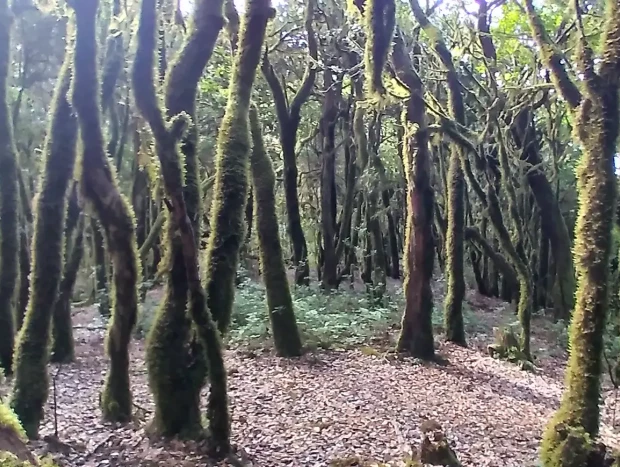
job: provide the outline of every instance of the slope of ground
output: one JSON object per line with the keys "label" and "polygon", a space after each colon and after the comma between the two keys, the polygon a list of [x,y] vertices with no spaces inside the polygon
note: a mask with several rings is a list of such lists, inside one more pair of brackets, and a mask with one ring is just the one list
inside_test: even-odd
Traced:
{"label": "slope of ground", "polygon": [[[426,364],[409,359],[397,359],[383,352],[385,342],[378,340],[356,349],[311,352],[300,359],[286,360],[274,357],[269,352],[230,350],[226,353],[233,415],[233,441],[248,465],[264,467],[289,466],[299,467],[361,465],[365,462],[384,462],[395,466],[419,441],[418,427],[422,421],[430,419],[442,424],[464,466],[522,467],[535,466],[540,435],[545,422],[558,403],[565,355],[550,339],[555,335],[542,325],[535,326],[534,346],[538,356],[536,373],[524,372],[513,365],[486,357],[484,349],[492,339],[492,327],[515,318],[501,303],[470,294],[470,350],[439,342],[440,363]],[[146,379],[143,341],[135,341],[132,351],[132,380],[136,409],[136,419],[130,426],[116,427],[101,423],[97,397],[107,368],[103,351],[104,329],[95,311],[89,307],[76,314],[77,361],[73,364],[50,368],[53,383],[41,440],[32,444],[38,454],[50,453],[66,466],[186,466],[209,465],[199,444],[172,442],[164,444],[149,441],[143,429],[153,409]],[[614,443],[615,396],[609,392],[604,410],[606,442]],[[53,436],[57,430],[59,441]]]}

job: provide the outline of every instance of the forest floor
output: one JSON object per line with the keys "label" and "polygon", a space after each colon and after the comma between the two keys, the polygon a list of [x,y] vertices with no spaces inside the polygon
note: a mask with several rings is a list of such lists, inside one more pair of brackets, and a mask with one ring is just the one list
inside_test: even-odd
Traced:
{"label": "forest floor", "polygon": [[[420,440],[419,424],[429,418],[441,424],[464,466],[527,467],[536,465],[537,450],[543,425],[560,401],[566,353],[559,344],[558,330],[545,318],[536,316],[533,326],[533,347],[536,358],[535,372],[522,371],[516,365],[490,358],[486,353],[486,346],[493,341],[493,328],[515,320],[511,307],[499,301],[482,297],[472,292],[467,297],[469,310],[468,331],[469,349],[463,349],[438,340],[439,363],[424,364],[412,359],[395,359],[385,352],[397,333],[397,323],[392,323],[392,332],[379,336],[356,348],[311,351],[299,359],[287,360],[278,358],[268,351],[229,349],[226,353],[233,424],[233,442],[248,466],[263,467],[290,466],[296,467],[372,465],[380,461],[395,467]],[[175,441],[164,443],[149,440],[144,429],[152,413],[153,406],[147,383],[143,340],[136,340],[132,346],[131,371],[136,412],[135,421],[127,426],[114,426],[101,422],[98,407],[98,397],[106,369],[104,350],[104,327],[94,307],[76,310],[74,319],[77,359],[73,364],[49,368],[53,382],[40,439],[31,445],[38,454],[48,453],[67,466],[113,467],[118,466],[195,466],[210,465],[200,444]],[[607,386],[603,406],[603,439],[616,448],[620,443],[616,425],[616,394]],[[156,302],[161,292],[153,291],[151,296]],[[56,420],[59,442],[54,436]]]}

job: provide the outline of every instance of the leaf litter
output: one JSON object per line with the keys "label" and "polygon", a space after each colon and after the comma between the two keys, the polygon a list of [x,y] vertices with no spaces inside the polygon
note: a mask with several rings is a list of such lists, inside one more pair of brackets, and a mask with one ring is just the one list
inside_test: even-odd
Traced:
{"label": "leaf litter", "polygon": [[[509,363],[490,358],[483,351],[492,338],[490,334],[480,333],[470,336],[470,348],[466,349],[443,342],[438,343],[439,363],[425,363],[407,358],[398,358],[370,347],[348,350],[316,351],[292,360],[277,358],[269,352],[226,351],[232,424],[233,444],[246,465],[254,467],[290,466],[297,467],[384,465],[397,466],[420,444],[420,425],[426,421],[438,422],[464,466],[489,467],[528,467],[537,465],[537,451],[544,424],[560,402],[565,355],[560,352],[542,352],[536,362],[536,372],[526,372]],[[92,307],[79,311],[79,324],[75,330],[77,361],[71,365],[50,365],[51,387],[40,440],[29,443],[38,455],[50,454],[62,465],[70,467],[133,467],[198,466],[231,465],[224,461],[216,465],[208,459],[205,446],[198,442],[150,440],[144,431],[153,410],[144,360],[144,341],[134,341],[131,352],[131,373],[135,410],[134,422],[124,426],[101,422],[98,400],[107,366],[104,348],[105,331]],[[488,299],[470,296],[468,300],[476,305],[474,313],[480,327],[489,329],[505,320],[514,319],[509,310]],[[620,444],[616,424],[616,394],[607,386],[604,396],[602,433],[605,442],[616,447]],[[553,346],[552,335],[534,327],[534,345],[542,350]]]}

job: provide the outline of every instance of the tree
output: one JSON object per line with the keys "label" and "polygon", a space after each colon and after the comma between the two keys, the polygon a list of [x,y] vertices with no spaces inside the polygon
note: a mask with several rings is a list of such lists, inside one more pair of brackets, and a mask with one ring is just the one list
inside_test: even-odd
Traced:
{"label": "tree", "polygon": [[[149,382],[156,399],[156,411],[151,427],[152,432],[167,436],[198,437],[202,430],[200,411],[200,392],[205,383],[206,371],[203,351],[211,346],[219,346],[219,338],[209,330],[209,344],[200,343],[191,328],[191,317],[186,314],[188,293],[204,294],[200,285],[200,290],[192,291],[188,281],[192,279],[186,256],[188,247],[185,242],[193,242],[192,256],[198,254],[198,237],[192,233],[200,231],[201,206],[200,183],[196,153],[197,135],[195,123],[195,96],[200,77],[210,57],[223,23],[222,10],[223,2],[200,1],[196,4],[189,36],[170,68],[165,86],[168,117],[173,119],[185,116],[192,118],[189,129],[181,144],[184,161],[184,181],[177,187],[177,172],[181,167],[174,145],[181,139],[181,134],[172,134],[161,127],[163,116],[156,104],[152,72],[145,68],[152,65],[155,48],[155,22],[150,20],[141,22],[139,37],[139,54],[134,65],[134,82],[137,104],[150,125],[158,145],[164,179],[168,193],[179,204],[184,203],[185,214],[191,223],[192,239],[179,236],[179,222],[174,215],[168,216],[165,228],[167,244],[165,262],[168,271],[165,298],[159,309],[148,339],[148,356]],[[220,349],[209,357],[213,377],[223,370]],[[138,88],[144,86],[144,79],[149,80],[148,96],[141,94]],[[143,2],[143,19],[148,7],[148,18],[152,18],[152,5]],[[204,309],[195,311],[204,315]],[[225,380],[219,382],[225,387]],[[192,261],[198,261],[197,255]]]}
{"label": "tree", "polygon": [[132,400],[129,376],[129,346],[137,312],[137,290],[136,285],[139,273],[136,258],[136,245],[133,213],[127,199],[118,189],[115,172],[111,169],[104,146],[101,124],[97,71],[96,17],[99,5],[99,0],[81,0],[70,4],[75,9],[76,23],[76,38],[74,58],[74,77],[72,89],[72,102],[77,114],[83,150],[79,169],[81,173],[80,187],[85,198],[92,206],[104,230],[113,270],[112,290],[113,302],[112,318],[109,325],[106,348],[111,362],[101,397],[101,407],[104,417],[109,420],[125,422],[132,418]]}
{"label": "tree", "polygon": [[431,167],[427,128],[427,119],[424,102],[424,85],[417,74],[404,47],[402,36],[397,34],[392,55],[392,60],[398,76],[410,93],[403,115],[405,130],[403,150],[403,159],[407,184],[407,214],[405,252],[405,274],[403,287],[405,291],[405,310],[403,315],[401,331],[396,348],[402,352],[407,352],[417,357],[428,359],[434,357],[434,347],[432,321],[433,300],[431,285],[434,261],[432,230],[434,197],[431,182]]}
{"label": "tree", "polygon": [[583,90],[578,87],[568,73],[559,53],[553,49],[545,28],[531,1],[526,0],[525,7],[533,36],[541,50],[541,59],[551,72],[554,85],[573,112],[575,123],[575,138],[581,145],[583,151],[577,174],[579,201],[579,209],[575,235],[575,264],[577,276],[577,295],[570,327],[570,356],[565,378],[566,386],[560,407],[546,427],[541,447],[541,460],[546,467],[569,467],[588,464],[597,453],[592,443],[598,435],[600,420],[599,400],[600,396],[603,342],[609,291],[608,277],[617,188],[614,163],[620,120],[618,101],[620,62],[620,2],[613,0],[606,1],[605,23],[599,65],[595,66],[593,51],[584,30],[579,2],[576,11],[577,36],[580,49],[578,64],[583,75]]}
{"label": "tree", "polygon": [[239,36],[239,50],[235,56],[229,89],[229,99],[218,136],[214,193],[210,217],[213,221],[211,234],[207,248],[206,265],[206,285],[209,307],[221,333],[225,332],[229,325],[234,297],[236,271],[238,262],[239,250],[243,242],[244,232],[244,212],[247,199],[249,162],[251,149],[249,122],[249,111],[251,95],[256,73],[262,54],[262,49],[266,26],[273,13],[268,0],[249,0]]}
{"label": "tree", "polygon": [[[228,407],[226,373],[219,336],[208,306],[206,294],[200,280],[197,242],[184,197],[183,173],[177,150],[177,144],[183,135],[188,116],[183,113],[174,116],[168,124],[158,105],[153,77],[157,10],[155,0],[143,0],[141,7],[138,48],[132,74],[136,104],[148,122],[156,141],[156,152],[161,164],[165,188],[169,199],[167,204],[172,216],[168,228],[173,224],[178,230],[189,296],[189,313],[196,327],[196,332],[206,355],[209,378],[211,385],[207,411],[214,451],[219,454],[227,454],[230,448],[230,421]],[[169,400],[164,399],[166,395],[177,394],[184,388],[178,384],[188,383],[187,374],[177,373],[171,384],[166,382],[166,374],[158,368],[158,364],[184,363],[185,356],[173,355],[177,360],[160,358],[163,362],[157,360],[166,350],[157,347],[170,341],[170,337],[156,334],[167,330],[160,323],[150,338],[151,382],[159,406],[154,425],[155,429],[162,434],[194,434],[200,423],[195,414],[190,414],[190,420],[179,420],[171,410],[176,410]],[[208,52],[196,64],[192,55],[201,50],[197,45],[202,33],[214,34],[203,21],[214,15],[221,15],[222,4],[216,5],[206,2],[200,2],[196,11],[196,31],[184,49],[177,62],[178,76],[184,76],[183,72],[188,71],[191,78],[197,71],[193,68],[183,70],[181,65],[198,68],[198,77],[208,58]],[[178,302],[160,313],[159,320],[172,320],[178,327],[179,321],[179,302],[186,299],[186,294],[176,298]],[[203,385],[201,380],[191,381],[190,397],[185,410],[194,408],[197,404],[195,387]],[[190,87],[182,104],[192,110],[195,90]]]}
{"label": "tree", "polygon": [[0,260],[2,264],[0,275],[0,367],[7,373],[11,373],[13,364],[14,322],[14,307],[12,302],[17,282],[19,241],[18,236],[18,195],[16,154],[10,108],[7,99],[11,44],[10,40],[12,16],[9,7],[8,0],[0,0],[0,7]]}
{"label": "tree", "polygon": [[68,49],[56,91],[46,145],[45,170],[35,208],[32,266],[32,278],[30,282],[30,295],[23,325],[17,338],[15,354],[16,358],[14,391],[11,404],[20,419],[29,437],[36,438],[43,415],[43,409],[47,398],[49,385],[47,369],[49,341],[53,307],[58,295],[58,287],[62,277],[64,244],[63,237],[67,203],[67,193],[74,168],[78,127],[76,119],[67,97],[72,78],[71,63],[73,58],[72,50]]}
{"label": "tree", "polygon": [[287,103],[286,87],[280,82],[269,60],[269,53],[264,54],[262,66],[262,71],[273,95],[279,127],[280,143],[282,148],[284,167],[284,186],[288,224],[288,231],[293,249],[293,261],[296,268],[295,281],[297,285],[308,285],[309,278],[308,250],[304,233],[301,222],[298,191],[298,173],[296,152],[297,136],[301,119],[301,109],[310,96],[314,87],[316,78],[316,61],[318,57],[317,44],[314,30],[312,25],[314,13],[315,0],[308,0],[306,8],[304,25],[306,30],[308,47],[309,60],[300,86],[289,105]]}
{"label": "tree", "polygon": [[278,221],[276,213],[275,194],[275,175],[271,161],[265,149],[256,106],[251,106],[250,111],[250,125],[253,144],[250,161],[255,204],[257,231],[259,242],[261,271],[265,285],[267,296],[267,303],[274,342],[278,355],[286,357],[300,356],[302,350],[301,340],[296,322],[292,298],[282,256],[282,250],[278,233]]}

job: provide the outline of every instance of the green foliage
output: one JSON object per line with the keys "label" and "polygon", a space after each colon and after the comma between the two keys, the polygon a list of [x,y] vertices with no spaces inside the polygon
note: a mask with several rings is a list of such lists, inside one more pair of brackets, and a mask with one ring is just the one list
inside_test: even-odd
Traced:
{"label": "green foliage", "polygon": [[[374,299],[364,292],[346,291],[334,291],[329,294],[322,293],[317,287],[312,286],[308,288],[297,288],[292,292],[298,327],[307,348],[345,348],[358,345],[388,330],[400,317],[400,304],[396,301],[387,299],[379,306]],[[262,346],[267,342],[271,335],[264,311],[265,291],[263,286],[248,280],[237,290],[229,337],[231,343],[253,347]]]}

